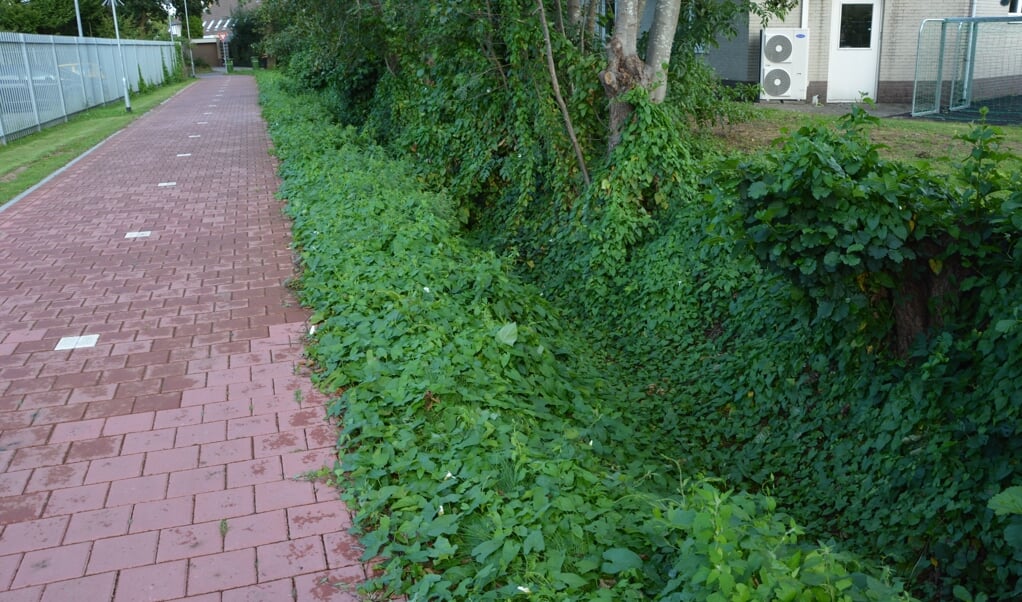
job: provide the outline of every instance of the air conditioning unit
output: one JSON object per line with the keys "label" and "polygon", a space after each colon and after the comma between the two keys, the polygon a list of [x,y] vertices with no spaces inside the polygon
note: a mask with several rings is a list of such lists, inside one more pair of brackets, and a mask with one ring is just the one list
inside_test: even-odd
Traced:
{"label": "air conditioning unit", "polygon": [[761,100],[805,100],[808,86],[809,30],[794,28],[763,28],[762,33],[761,62]]}

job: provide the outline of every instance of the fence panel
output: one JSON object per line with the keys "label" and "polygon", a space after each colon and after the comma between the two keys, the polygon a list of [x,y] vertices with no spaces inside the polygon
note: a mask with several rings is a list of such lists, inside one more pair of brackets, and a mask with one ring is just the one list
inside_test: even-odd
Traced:
{"label": "fence panel", "polygon": [[0,143],[4,144],[54,123],[65,121],[70,115],[123,98],[122,76],[132,91],[139,91],[142,77],[147,85],[163,85],[165,74],[174,73],[176,52],[172,43],[140,40],[122,40],[124,74],[115,40],[96,38],[80,38],[0,32]]}

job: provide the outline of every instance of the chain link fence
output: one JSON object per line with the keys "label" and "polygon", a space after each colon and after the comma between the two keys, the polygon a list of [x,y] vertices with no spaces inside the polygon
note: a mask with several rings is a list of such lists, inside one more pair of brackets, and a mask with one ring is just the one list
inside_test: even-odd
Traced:
{"label": "chain link fence", "polygon": [[123,98],[122,77],[126,76],[131,91],[138,91],[143,81],[148,85],[159,85],[177,67],[175,45],[169,42],[121,40],[126,74],[122,72],[116,39],[82,38],[0,32],[0,143],[5,144],[12,140],[39,130],[48,125],[65,121],[70,115]]}
{"label": "chain link fence", "polygon": [[981,107],[988,109],[988,120],[997,123],[1022,123],[1022,40],[1022,17],[982,17],[967,18],[926,19],[922,22],[918,36],[912,112],[913,116],[938,116],[950,119],[972,120],[978,118]]}

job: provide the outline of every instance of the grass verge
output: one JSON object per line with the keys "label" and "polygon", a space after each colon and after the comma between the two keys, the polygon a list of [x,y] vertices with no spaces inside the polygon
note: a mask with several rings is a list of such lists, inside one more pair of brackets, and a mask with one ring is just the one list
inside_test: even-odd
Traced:
{"label": "grass verge", "polygon": [[128,114],[120,103],[86,111],[72,117],[67,123],[49,128],[0,147],[0,205],[7,202],[39,182],[83,153],[189,85],[189,81],[169,85],[143,95],[132,97],[133,112]]}

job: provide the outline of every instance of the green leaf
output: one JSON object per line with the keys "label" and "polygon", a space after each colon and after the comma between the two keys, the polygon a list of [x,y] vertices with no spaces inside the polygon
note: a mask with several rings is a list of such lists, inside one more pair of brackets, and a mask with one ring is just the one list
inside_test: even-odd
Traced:
{"label": "green leaf", "polygon": [[500,537],[483,542],[472,549],[471,554],[474,559],[480,563],[485,563],[487,558],[503,546],[504,538]]}
{"label": "green leaf", "polygon": [[1022,523],[1017,524],[1012,524],[1005,528],[1004,533],[1005,541],[1017,552],[1022,552]]}
{"label": "green leaf", "polygon": [[829,268],[833,268],[837,266],[840,262],[842,256],[836,251],[829,251],[824,258],[824,265]]}
{"label": "green leaf", "polygon": [[830,301],[826,300],[821,300],[819,303],[817,313],[817,319],[824,319],[828,318],[832,315],[834,308],[834,303]]}
{"label": "green leaf", "polygon": [[454,514],[439,515],[432,521],[428,525],[425,532],[428,537],[436,537],[442,534],[452,534],[457,532],[457,522],[458,516]]}
{"label": "green leaf", "polygon": [[748,194],[749,198],[754,199],[758,199],[766,196],[768,190],[766,184],[762,181],[757,181],[750,185],[748,190]]}
{"label": "green leaf", "polygon": [[433,548],[429,551],[429,555],[434,558],[448,558],[454,555],[458,549],[458,545],[452,545],[448,539],[442,536],[437,538]]}
{"label": "green leaf", "polygon": [[545,542],[542,530],[540,529],[535,529],[528,534],[523,543],[523,553],[528,554],[534,550],[540,552],[545,550]]}
{"label": "green leaf", "polygon": [[963,602],[973,602],[973,598],[971,594],[964,587],[960,585],[954,585],[952,592],[955,598]]}
{"label": "green leaf", "polygon": [[1012,486],[993,496],[988,503],[988,507],[995,512],[996,515],[1007,515],[1011,514],[1022,515],[1022,486]]}
{"label": "green leaf", "polygon": [[605,561],[602,566],[602,572],[610,574],[617,574],[628,570],[640,568],[642,565],[642,560],[637,554],[626,548],[611,548],[603,553],[602,557]]}
{"label": "green leaf", "polygon": [[506,324],[497,332],[496,337],[498,341],[506,345],[513,346],[517,340],[518,336],[518,328],[516,322],[511,322]]}
{"label": "green leaf", "polygon": [[1012,319],[1003,319],[998,321],[995,325],[995,331],[999,333],[1007,333],[1014,327],[1018,320]]}
{"label": "green leaf", "polygon": [[554,573],[554,579],[568,587],[576,588],[585,587],[588,583],[588,581],[579,575],[572,573]]}

